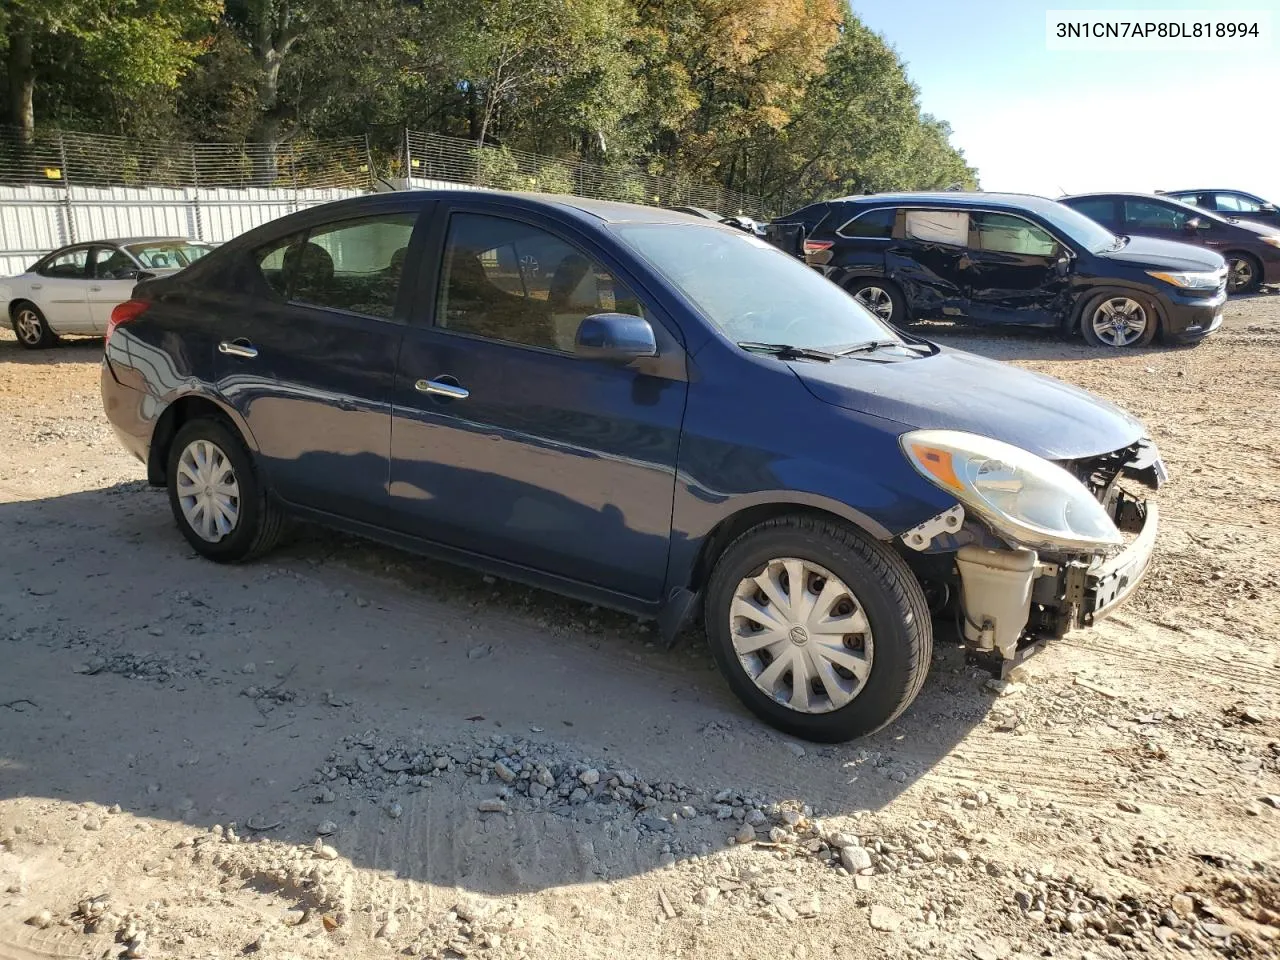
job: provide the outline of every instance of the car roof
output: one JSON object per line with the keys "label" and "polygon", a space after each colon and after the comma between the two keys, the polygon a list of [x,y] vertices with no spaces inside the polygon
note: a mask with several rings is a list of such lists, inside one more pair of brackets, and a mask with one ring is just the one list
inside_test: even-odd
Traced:
{"label": "car roof", "polygon": [[547,206],[555,208],[576,218],[614,223],[624,222],[671,223],[698,223],[705,226],[707,218],[667,208],[557,194],[479,190],[425,190],[411,192],[436,199],[482,198],[491,200],[495,195],[523,202],[532,206]]}
{"label": "car roof", "polygon": [[864,206],[880,206],[894,204],[923,204],[944,206],[958,209],[969,208],[1002,207],[1046,214],[1052,211],[1058,201],[1036,195],[1011,193],[946,191],[942,192],[911,192],[856,195],[839,198],[835,202],[846,202]]}

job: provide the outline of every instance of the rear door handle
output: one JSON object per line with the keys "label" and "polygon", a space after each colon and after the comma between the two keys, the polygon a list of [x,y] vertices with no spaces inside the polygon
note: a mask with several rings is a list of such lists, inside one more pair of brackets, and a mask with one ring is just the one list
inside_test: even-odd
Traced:
{"label": "rear door handle", "polygon": [[33,283],[30,285],[30,289],[35,290],[39,290],[43,288],[43,285],[38,283]]}
{"label": "rear door handle", "polygon": [[102,288],[96,285],[93,285],[89,287],[90,292],[100,292]]}
{"label": "rear door handle", "polygon": [[415,384],[415,389],[420,392],[455,400],[466,399],[469,395],[469,391],[459,385],[439,380],[419,379]]}
{"label": "rear door handle", "polygon": [[218,350],[221,354],[245,358],[256,358],[259,352],[245,337],[230,341],[223,341],[219,343]]}

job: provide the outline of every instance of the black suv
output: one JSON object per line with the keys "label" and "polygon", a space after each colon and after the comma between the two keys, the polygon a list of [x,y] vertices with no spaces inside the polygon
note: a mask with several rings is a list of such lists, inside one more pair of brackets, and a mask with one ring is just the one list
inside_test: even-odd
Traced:
{"label": "black suv", "polygon": [[1226,268],[1222,256],[1183,243],[1118,236],[1065,205],[1035,196],[950,192],[857,196],[813,204],[774,222],[804,227],[804,259],[885,320],[897,324],[933,315],[965,322],[1045,327],[1070,335],[1079,330],[1092,345],[1119,348],[1150,343],[1159,331],[1167,341],[1198,342],[1219,325],[1226,296]]}
{"label": "black suv", "polygon": [[1264,283],[1280,283],[1280,228],[1226,218],[1166,196],[1106,193],[1064,197],[1061,202],[1075,209],[1115,232],[1138,236],[1176,240],[1221,252],[1228,265],[1228,290],[1231,294],[1252,292]]}

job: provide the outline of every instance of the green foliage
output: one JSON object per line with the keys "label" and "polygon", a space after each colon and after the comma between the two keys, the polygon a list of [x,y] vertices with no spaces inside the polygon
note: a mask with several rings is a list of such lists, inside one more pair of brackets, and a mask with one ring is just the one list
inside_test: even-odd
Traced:
{"label": "green foliage", "polygon": [[574,188],[570,173],[558,164],[522,170],[515,156],[522,150],[619,170],[599,192],[632,200],[654,202],[636,168],[763,197],[775,213],[816,198],[872,190],[976,185],[976,173],[950,144],[947,124],[921,113],[918,95],[896,53],[838,0],[70,0],[4,0],[0,5],[0,47],[33,38],[36,121],[135,135],[201,140],[258,140],[277,145],[294,136],[333,137],[368,134],[376,155],[394,157],[405,127],[471,139],[476,145],[477,180],[489,186],[562,192]]}

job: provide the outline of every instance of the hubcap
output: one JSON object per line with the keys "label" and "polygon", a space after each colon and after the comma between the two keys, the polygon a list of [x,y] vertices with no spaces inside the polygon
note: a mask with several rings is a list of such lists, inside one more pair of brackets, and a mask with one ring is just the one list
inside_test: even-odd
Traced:
{"label": "hubcap", "polygon": [[1229,274],[1229,286],[1232,291],[1247,289],[1252,283],[1254,278],[1254,270],[1252,264],[1249,260],[1241,258],[1233,258],[1228,262]]}
{"label": "hubcap", "polygon": [[1135,300],[1125,297],[1114,297],[1101,304],[1096,310],[1091,320],[1093,331],[1101,341],[1111,346],[1120,347],[1131,345],[1142,337],[1147,327],[1148,320],[1147,313],[1143,306]]}
{"label": "hubcap", "polygon": [[217,542],[233,532],[238,522],[240,501],[238,483],[230,461],[218,446],[208,440],[195,440],[185,448],[179,460],[176,480],[179,503],[186,521],[197,535],[209,542]]}
{"label": "hubcap", "polygon": [[851,589],[829,571],[811,561],[779,557],[739,582],[729,614],[731,639],[740,664],[758,688],[776,702],[802,713],[827,713],[849,704],[864,688],[873,660],[873,638],[865,612]]}
{"label": "hubcap", "polygon": [[24,308],[18,311],[15,319],[16,333],[25,343],[32,344],[38,343],[42,335],[42,324],[38,315],[32,309]]}
{"label": "hubcap", "polygon": [[893,309],[892,299],[887,290],[877,286],[867,286],[858,290],[855,294],[855,299],[881,319],[887,321],[892,319]]}

